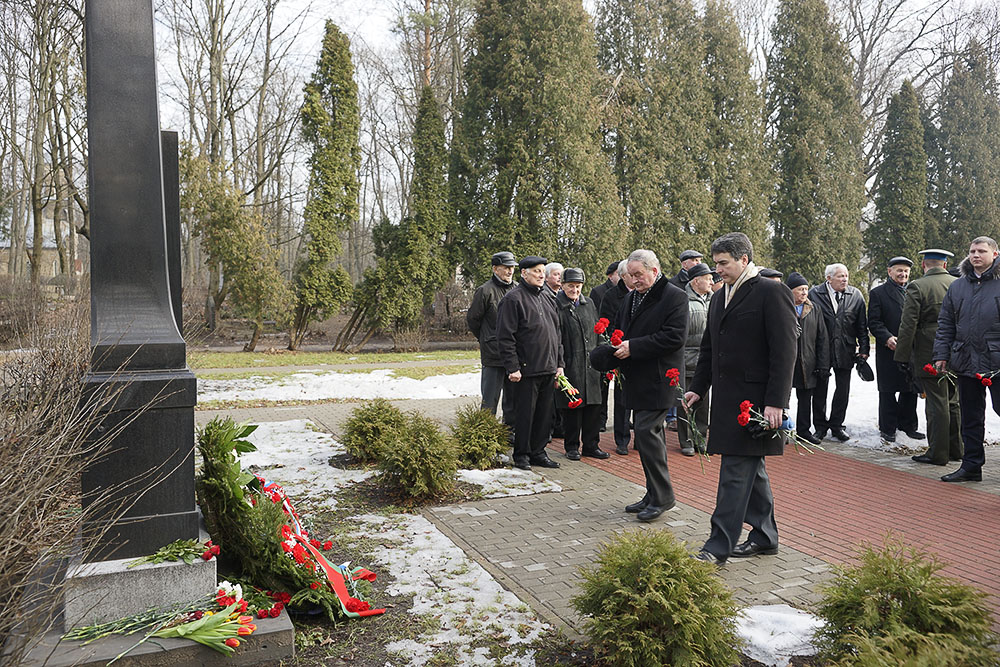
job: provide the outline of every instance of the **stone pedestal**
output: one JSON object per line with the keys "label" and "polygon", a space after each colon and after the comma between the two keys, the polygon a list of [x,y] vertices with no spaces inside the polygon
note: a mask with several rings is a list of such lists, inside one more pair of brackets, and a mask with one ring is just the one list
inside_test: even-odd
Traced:
{"label": "stone pedestal", "polygon": [[64,626],[66,630],[81,626],[98,624],[138,614],[154,607],[168,607],[175,604],[186,604],[209,595],[217,589],[216,559],[205,561],[200,558],[190,565],[179,561],[154,564],[143,564],[128,568],[131,558],[80,564],[70,567],[67,573],[64,594]]}

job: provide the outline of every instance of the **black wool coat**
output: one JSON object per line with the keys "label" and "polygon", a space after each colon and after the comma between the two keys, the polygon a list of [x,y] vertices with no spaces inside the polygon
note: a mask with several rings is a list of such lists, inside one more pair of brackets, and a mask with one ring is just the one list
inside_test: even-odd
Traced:
{"label": "black wool coat", "polygon": [[870,343],[867,326],[866,306],[863,297],[858,289],[851,286],[846,287],[843,305],[835,314],[826,282],[811,288],[808,298],[822,313],[827,326],[830,343],[830,359],[831,367],[837,369],[851,369],[854,365],[858,354],[868,355],[870,351]]}
{"label": "black wool coat", "polygon": [[470,331],[475,335],[480,344],[481,362],[483,366],[497,367],[502,365],[497,342],[496,331],[497,309],[500,300],[514,287],[514,283],[504,283],[495,276],[476,289],[466,317],[466,321]]}
{"label": "black wool coat", "polygon": [[621,328],[618,322],[618,315],[622,302],[628,295],[630,291],[625,285],[625,280],[620,280],[617,284],[606,292],[603,297],[599,311],[599,316],[607,319],[611,324],[608,330],[612,331],[616,328]]}
{"label": "black wool coat", "polygon": [[688,320],[688,295],[661,277],[650,288],[633,316],[631,310],[637,294],[634,290],[623,300],[616,319],[629,345],[630,354],[619,367],[624,379],[627,408],[634,410],[665,410],[675,405],[678,395],[678,387],[671,387],[665,375],[668,369],[675,368],[679,370],[682,383],[684,376],[684,346],[687,338]]}
{"label": "black wool coat", "polygon": [[885,392],[914,392],[913,388],[906,376],[899,368],[894,359],[894,351],[885,346],[887,341],[891,336],[898,336],[905,294],[905,290],[894,283],[888,282],[870,290],[869,294],[868,319],[868,327],[875,339],[876,351],[877,390]]}
{"label": "black wool coat", "polygon": [[601,306],[604,296],[611,290],[615,289],[616,285],[617,284],[608,279],[606,281],[592,288],[589,295],[590,300],[594,302],[595,310],[599,315],[601,311]]}
{"label": "black wool coat", "polygon": [[725,287],[714,294],[709,310],[708,326],[702,340],[698,365],[690,390],[704,397],[712,390],[708,453],[713,454],[752,456],[782,455],[785,439],[777,435],[754,440],[737,421],[742,401],[748,400],[754,404],[753,410],[763,415],[765,406],[788,407],[796,355],[796,315],[790,290],[778,282],[757,276],[746,280],[733,296],[728,307],[725,303]]}
{"label": "black wool coat", "polygon": [[793,381],[793,388],[811,390],[817,386],[817,374],[828,374],[830,366],[828,333],[821,312],[807,299],[803,306],[803,312],[798,321],[801,331],[797,342],[798,350]]}
{"label": "black wool coat", "polygon": [[[590,366],[589,359],[590,352],[598,343],[597,335],[593,330],[598,318],[594,302],[581,295],[579,299],[579,305],[574,306],[561,290],[556,298],[561,328],[561,334],[565,365],[564,373],[574,387],[578,389],[585,405],[602,404],[602,374]],[[557,407],[568,408],[568,400],[563,392],[557,390],[555,394]]]}
{"label": "black wool coat", "polygon": [[501,362],[508,374],[520,370],[524,377],[554,374],[557,368],[563,366],[563,353],[559,328],[559,321],[554,298],[544,294],[541,289],[521,282],[501,299],[498,307],[497,324],[497,339]]}

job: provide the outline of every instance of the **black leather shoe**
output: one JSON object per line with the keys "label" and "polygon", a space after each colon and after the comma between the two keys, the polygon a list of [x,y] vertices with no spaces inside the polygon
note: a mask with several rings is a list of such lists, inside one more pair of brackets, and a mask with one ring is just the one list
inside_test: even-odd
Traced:
{"label": "black leather shoe", "polygon": [[973,481],[978,482],[982,481],[982,476],[981,472],[972,472],[968,471],[963,468],[959,468],[958,470],[952,473],[942,476],[941,480],[945,482],[956,482]]}
{"label": "black leather shoe", "polygon": [[838,428],[834,429],[831,429],[831,436],[840,442],[844,442],[849,441],[850,437],[843,428]]}
{"label": "black leather shoe", "polygon": [[567,459],[571,460],[576,461],[580,460],[581,456],[580,452],[577,450],[568,450],[565,455]]}
{"label": "black leather shoe", "polygon": [[917,440],[923,440],[927,437],[925,434],[916,430],[910,431],[903,431],[909,438]]}
{"label": "black leather shoe", "polygon": [[674,502],[667,506],[662,506],[648,505],[637,514],[637,520],[644,522],[650,522],[657,519],[667,510],[674,506]]}
{"label": "black leather shoe", "polygon": [[920,455],[912,456],[911,459],[916,462],[920,463],[931,464],[935,465],[942,466],[946,465],[946,462],[937,462],[927,454]]}
{"label": "black leather shoe", "polygon": [[696,554],[691,555],[692,558],[709,563],[716,566],[720,566],[726,563],[726,558],[721,558],[705,550],[701,550]]}
{"label": "black leather shoe", "polygon": [[524,470],[531,470],[531,464],[526,460],[514,460],[513,467]]}
{"label": "black leather shoe", "polygon": [[820,445],[822,441],[814,435],[808,432],[801,432],[796,434],[808,442],[814,445]]}
{"label": "black leather shoe", "polygon": [[546,455],[543,456],[530,459],[531,466],[532,465],[545,468],[559,468],[560,464],[556,462],[551,459]]}
{"label": "black leather shoe", "polygon": [[616,446],[616,454],[624,456],[628,456],[628,447],[619,445],[620,446]]}
{"label": "black leather shoe", "polygon": [[648,495],[643,497],[643,499],[635,503],[625,506],[625,513],[631,513],[636,514],[640,512],[648,506],[649,500]]}
{"label": "black leather shoe", "polygon": [[827,429],[817,429],[814,435],[817,439],[821,441],[826,438],[827,434]]}
{"label": "black leather shoe", "polygon": [[895,434],[889,434],[885,432],[880,432],[880,436],[884,441],[892,443],[896,441]]}
{"label": "black leather shoe", "polygon": [[682,455],[687,457],[691,457],[695,456],[696,452],[693,447],[681,447],[680,451]]}
{"label": "black leather shoe", "polygon": [[749,540],[733,548],[730,556],[735,557],[750,557],[760,555],[774,555],[778,553],[778,546],[768,547],[763,547]]}
{"label": "black leather shoe", "polygon": [[595,458],[600,459],[606,459],[610,457],[610,454],[598,448],[594,450],[587,450],[583,451],[582,456]]}

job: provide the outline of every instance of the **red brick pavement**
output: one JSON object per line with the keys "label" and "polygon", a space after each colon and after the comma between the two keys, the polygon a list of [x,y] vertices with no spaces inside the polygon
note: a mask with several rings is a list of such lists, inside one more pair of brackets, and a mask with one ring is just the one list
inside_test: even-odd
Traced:
{"label": "red brick pavement", "polygon": [[[908,544],[931,553],[947,564],[942,573],[970,583],[991,595],[993,610],[1000,610],[1000,496],[975,490],[966,484],[950,484],[822,451],[806,455],[790,454],[767,458],[767,468],[775,498],[776,517],[783,544],[833,564],[849,562],[862,541],[879,546],[888,530]],[[682,457],[674,433],[668,433],[668,465],[678,501],[709,513],[713,512],[718,478],[718,460],[714,457],[701,468],[702,457]],[[628,457],[616,456],[611,432],[602,434],[601,447],[613,454],[608,460],[582,459],[587,463],[622,478],[645,485],[638,453],[630,448]],[[562,442],[556,441],[549,446],[561,452]]]}

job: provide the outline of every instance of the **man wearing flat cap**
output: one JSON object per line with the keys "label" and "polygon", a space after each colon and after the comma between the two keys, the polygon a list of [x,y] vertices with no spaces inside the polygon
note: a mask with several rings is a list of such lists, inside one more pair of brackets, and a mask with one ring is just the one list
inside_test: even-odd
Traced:
{"label": "man wearing flat cap", "polygon": [[556,300],[543,294],[546,260],[538,256],[527,256],[519,262],[521,282],[500,301],[497,318],[497,340],[501,360],[516,397],[513,462],[515,467],[529,471],[532,465],[558,469],[559,464],[551,460],[545,450],[551,428],[555,377],[563,373],[563,352]]}
{"label": "man wearing flat cap", "polygon": [[773,280],[777,282],[781,282],[784,276],[783,272],[779,271],[775,269],[763,267],[759,269],[759,273],[760,277],[767,279]]}
{"label": "man wearing flat cap", "polygon": [[935,376],[923,369],[931,362],[941,306],[948,289],[956,279],[947,270],[948,258],[954,255],[949,251],[937,249],[921,250],[923,276],[909,283],[906,290],[894,356],[895,362],[906,365],[924,393],[928,448],[925,453],[911,457],[915,462],[943,466],[950,460],[961,460],[963,451],[960,430],[960,413],[957,387],[945,378]]}
{"label": "man wearing flat cap", "polygon": [[925,435],[917,430],[917,394],[910,377],[898,367],[894,359],[904,302],[912,261],[906,257],[898,256],[889,260],[887,267],[888,281],[870,290],[868,313],[868,328],[875,339],[877,380],[879,396],[878,419],[879,429],[882,439],[887,442],[895,442],[897,428],[913,439],[923,440]]}
{"label": "man wearing flat cap", "polygon": [[668,282],[683,290],[689,279],[688,270],[695,265],[702,262],[703,256],[699,251],[689,249],[682,252],[679,257],[680,265],[680,269],[677,274],[670,278]]}
{"label": "man wearing flat cap", "polygon": [[513,436],[515,407],[513,394],[502,363],[497,342],[497,308],[500,301],[514,286],[512,279],[516,260],[511,252],[504,251],[493,254],[491,259],[493,276],[488,281],[476,289],[466,317],[468,328],[479,341],[482,370],[481,380],[482,408],[496,414],[502,391],[503,399],[503,420]]}

